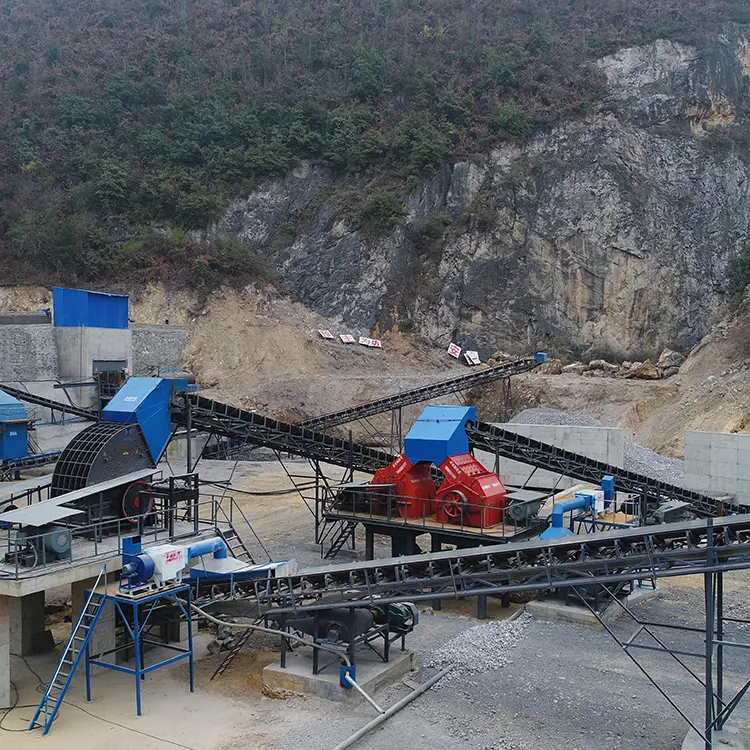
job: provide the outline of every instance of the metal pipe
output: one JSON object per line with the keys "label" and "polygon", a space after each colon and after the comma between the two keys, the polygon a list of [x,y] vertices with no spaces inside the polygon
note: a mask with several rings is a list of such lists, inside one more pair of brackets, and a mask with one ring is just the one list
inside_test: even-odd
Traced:
{"label": "metal pipe", "polygon": [[419,687],[367,724],[343,742],[336,746],[333,750],[345,750],[350,747],[376,727],[395,714],[422,694],[450,672],[454,667],[450,666],[430,678]]}
{"label": "metal pipe", "polygon": [[188,546],[187,551],[187,555],[190,559],[200,556],[213,553],[216,559],[225,559],[228,555],[227,545],[221,537],[213,537],[206,540],[202,540]]}
{"label": "metal pipe", "polygon": [[564,513],[577,509],[593,507],[595,502],[594,496],[590,494],[577,493],[573,499],[555,503],[552,510],[550,527],[540,535],[540,539],[553,539],[572,535],[573,532],[564,528]]}
{"label": "metal pipe", "polygon": [[385,710],[380,707],[362,688],[351,676],[350,674],[345,674],[345,680],[361,694],[365,699],[369,703],[374,707],[379,714],[384,714]]}
{"label": "metal pipe", "polygon": [[[208,613],[197,605],[191,602],[189,604],[191,609],[206,619],[216,624],[231,628],[247,630],[249,629],[264,632],[275,635],[279,635],[286,639],[293,640],[308,646],[333,653],[344,661],[346,666],[353,666],[347,654],[330,647],[315,643],[294,634],[281,630],[259,626],[254,624],[249,624],[233,623],[219,619]],[[183,600],[179,600],[184,604],[188,603]]]}

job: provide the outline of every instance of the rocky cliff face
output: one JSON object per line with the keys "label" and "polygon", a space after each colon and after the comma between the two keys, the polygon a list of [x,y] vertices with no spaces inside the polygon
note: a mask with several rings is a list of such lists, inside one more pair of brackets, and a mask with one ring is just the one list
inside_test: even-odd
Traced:
{"label": "rocky cliff face", "polygon": [[343,185],[316,168],[304,167],[235,204],[218,228],[269,252],[287,288],[323,315],[341,315],[355,326],[388,329],[398,324],[440,345],[453,339],[486,355],[497,348],[524,349],[544,346],[641,358],[669,346],[685,349],[707,332],[722,298],[722,283],[727,259],[746,240],[750,221],[750,158],[726,136],[742,129],[749,108],[750,43],[742,35],[721,38],[707,51],[667,41],[621,51],[596,63],[609,84],[609,95],[586,120],[567,123],[521,147],[509,144],[475,161],[448,165],[405,198],[407,216],[384,237],[366,237],[343,208],[342,192],[363,189],[365,184]]}

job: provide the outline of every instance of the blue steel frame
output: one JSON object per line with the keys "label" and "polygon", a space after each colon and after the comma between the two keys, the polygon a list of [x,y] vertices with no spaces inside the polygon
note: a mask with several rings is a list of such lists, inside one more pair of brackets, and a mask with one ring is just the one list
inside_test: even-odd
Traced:
{"label": "blue steel frame", "polygon": [[[91,702],[91,683],[90,666],[95,665],[135,676],[136,707],[138,716],[141,716],[141,682],[148,673],[186,658],[189,660],[190,692],[194,692],[194,662],[191,605],[191,589],[189,585],[183,585],[177,588],[138,598],[130,598],[105,594],[104,599],[113,601],[131,638],[134,651],[135,668],[100,661],[99,657],[114,653],[120,648],[98,654],[96,658],[91,657],[89,644],[86,649],[85,671],[86,677],[86,700]],[[151,615],[158,601],[164,599],[170,599],[176,602],[187,622],[188,640],[188,649],[145,639],[144,635]],[[142,643],[149,643],[178,653],[173,656],[146,667],[142,661]],[[123,609],[124,604],[133,607],[133,626],[131,627]],[[180,593],[186,604],[179,600]],[[145,615],[141,611],[146,608]]]}

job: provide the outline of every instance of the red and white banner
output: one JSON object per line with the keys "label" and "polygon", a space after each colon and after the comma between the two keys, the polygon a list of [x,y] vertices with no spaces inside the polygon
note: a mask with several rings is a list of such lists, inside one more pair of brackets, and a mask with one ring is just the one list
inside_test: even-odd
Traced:
{"label": "red and white banner", "polygon": [[461,354],[462,348],[455,344],[451,342],[447,350],[448,354],[454,358],[459,359]]}
{"label": "red and white banner", "polygon": [[477,365],[481,363],[481,361],[479,357],[478,352],[474,351],[464,351],[464,357],[469,365]]}
{"label": "red and white banner", "polygon": [[345,344],[347,344],[356,343],[356,339],[351,335],[347,334],[339,334],[339,337],[341,341]]}
{"label": "red and white banner", "polygon": [[382,348],[382,342],[381,340],[365,337],[359,337],[359,344],[367,346],[373,348]]}
{"label": "red and white banner", "polygon": [[325,339],[334,340],[335,338],[333,334],[328,330],[320,329],[318,329],[318,332],[321,337]]}

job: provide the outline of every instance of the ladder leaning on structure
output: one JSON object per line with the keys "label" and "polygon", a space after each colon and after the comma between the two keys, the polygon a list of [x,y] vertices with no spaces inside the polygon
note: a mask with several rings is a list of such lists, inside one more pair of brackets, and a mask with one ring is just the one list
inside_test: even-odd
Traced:
{"label": "ladder leaning on structure", "polygon": [[54,674],[49,683],[30,723],[29,730],[39,727],[43,728],[43,735],[47,734],[60,709],[78,666],[86,651],[93,631],[101,613],[105,597],[96,591],[102,578],[107,575],[105,563],[89,594],[80,616],[62,653]]}

